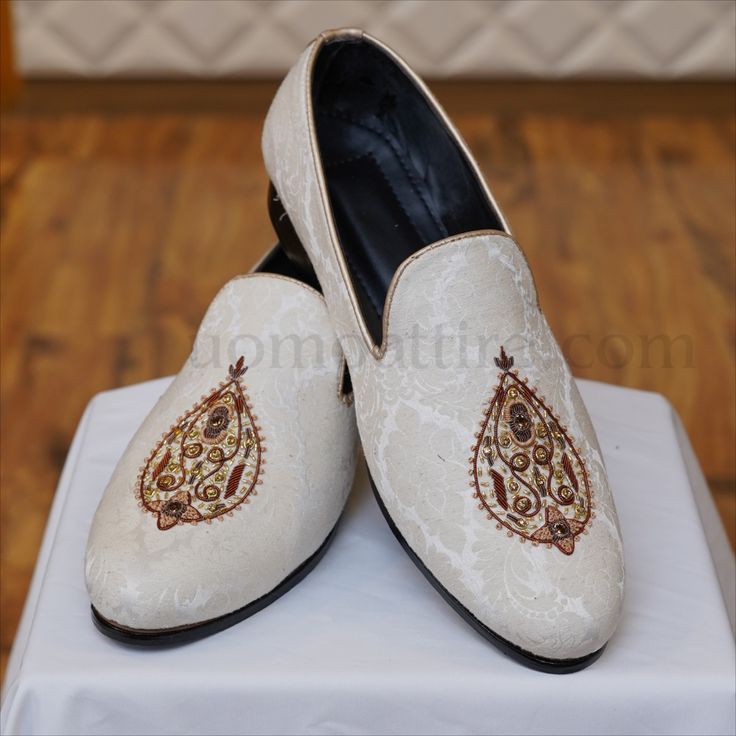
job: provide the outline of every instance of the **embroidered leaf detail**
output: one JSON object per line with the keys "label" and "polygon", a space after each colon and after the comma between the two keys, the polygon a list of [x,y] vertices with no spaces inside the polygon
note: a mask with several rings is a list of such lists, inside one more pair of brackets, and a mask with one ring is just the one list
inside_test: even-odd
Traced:
{"label": "embroidered leaf detail", "polygon": [[491,474],[496,498],[499,504],[504,510],[508,509],[508,503],[504,479],[501,474],[494,470],[491,470]]}
{"label": "embroidered leaf detail", "polygon": [[509,371],[513,367],[514,363],[513,357],[508,357],[502,345],[500,353],[500,357],[494,358],[494,361],[497,367],[504,371]]}
{"label": "embroidered leaf detail", "polygon": [[562,464],[565,472],[572,486],[576,492],[579,490],[579,483],[575,474],[570,460],[567,454],[565,453],[562,458]]}
{"label": "embroidered leaf detail", "polygon": [[238,360],[234,366],[230,364],[229,371],[229,375],[232,380],[236,380],[242,376],[246,372],[247,368],[244,367],[244,357],[240,356]]}
{"label": "embroidered leaf detail", "polygon": [[163,456],[152,472],[152,479],[155,480],[163,471],[167,466],[171,458],[171,451],[167,448]]}
{"label": "embroidered leaf detail", "polygon": [[245,468],[245,464],[240,464],[233,469],[228,480],[224,497],[226,499],[234,495],[237,490]]}

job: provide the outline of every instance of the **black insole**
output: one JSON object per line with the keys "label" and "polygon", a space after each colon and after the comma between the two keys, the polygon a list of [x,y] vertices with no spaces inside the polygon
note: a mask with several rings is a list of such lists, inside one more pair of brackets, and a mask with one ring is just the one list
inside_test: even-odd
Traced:
{"label": "black insole", "polygon": [[376,343],[382,340],[382,313],[389,284],[400,263],[424,246],[454,234],[480,229],[501,227],[498,215],[493,210],[462,152],[433,108],[393,60],[370,43],[352,39],[323,46],[315,71],[314,96],[318,139],[334,222],[366,324]]}
{"label": "black insole", "polygon": [[364,124],[356,123],[337,115],[322,113],[320,117],[320,130],[324,137],[323,160],[333,213],[341,241],[350,245],[344,251],[359,298],[368,308],[363,311],[370,334],[380,335],[384,300],[391,278],[400,264],[424,245],[445,238],[448,233],[438,215],[432,210],[431,201],[422,190],[421,183],[411,175],[411,164],[388,137]]}

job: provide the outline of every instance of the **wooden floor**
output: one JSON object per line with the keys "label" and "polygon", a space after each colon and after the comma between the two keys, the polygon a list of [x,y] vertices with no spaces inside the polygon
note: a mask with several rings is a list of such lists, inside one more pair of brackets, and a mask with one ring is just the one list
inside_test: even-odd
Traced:
{"label": "wooden floor", "polygon": [[[188,353],[196,327],[215,292],[232,275],[246,271],[273,239],[264,207],[266,183],[259,147],[262,118],[274,85],[37,85],[29,88],[20,108],[3,116],[1,130],[2,478],[2,662],[4,666],[31,574],[55,485],[75,428],[86,403],[96,392],[176,372]],[[735,536],[734,402],[735,134],[733,90],[727,85],[496,85],[472,84],[440,85],[439,92],[477,156],[534,269],[543,307],[578,376],[659,392],[667,396],[683,418],[733,540]]]}

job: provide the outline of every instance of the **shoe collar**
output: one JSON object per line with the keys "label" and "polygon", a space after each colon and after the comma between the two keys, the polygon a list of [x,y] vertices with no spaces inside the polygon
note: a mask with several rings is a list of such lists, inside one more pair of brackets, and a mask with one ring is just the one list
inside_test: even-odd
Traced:
{"label": "shoe collar", "polygon": [[[386,355],[392,336],[402,329],[393,329],[396,320],[408,316],[394,311],[409,309],[416,300],[417,289],[431,289],[434,297],[440,301],[453,299],[456,303],[465,302],[467,306],[460,308],[468,322],[473,322],[477,301],[472,286],[473,281],[477,282],[478,268],[468,257],[471,251],[497,250],[499,254],[498,261],[490,257],[484,266],[488,276],[492,277],[495,266],[512,268],[517,273],[524,287],[525,295],[535,308],[540,309],[534,277],[523,253],[514,239],[506,232],[495,230],[480,230],[449,237],[431,244],[418,251],[401,263],[390,282],[384,305],[382,329],[382,343],[370,351],[375,358],[380,360]],[[452,279],[446,276],[450,263],[456,263]]]}
{"label": "shoe collar", "polygon": [[[442,107],[423,81],[400,55],[379,40],[358,28],[341,28],[324,31],[312,41],[305,54],[306,59],[304,81],[304,89],[311,156],[314,164],[323,212],[330,236],[331,243],[363,342],[373,357],[380,360],[386,352],[388,314],[393,294],[401,274],[406,267],[424,254],[482,232],[512,239],[510,227],[488,186],[467,144]],[[393,60],[412,82],[438,116],[458,146],[474,173],[479,185],[504,228],[502,231],[482,231],[457,235],[430,244],[419,250],[400,264],[390,283],[384,304],[382,341],[380,345],[376,344],[367,327],[340,242],[330,205],[328,191],[317,138],[312,93],[313,72],[318,55],[324,45],[344,39],[358,39],[367,41],[377,47]]]}

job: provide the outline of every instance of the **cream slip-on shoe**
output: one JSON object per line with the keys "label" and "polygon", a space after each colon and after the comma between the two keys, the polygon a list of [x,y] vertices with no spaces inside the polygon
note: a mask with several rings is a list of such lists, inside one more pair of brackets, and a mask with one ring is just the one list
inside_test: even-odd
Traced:
{"label": "cream slip-on shoe", "polygon": [[331,540],[353,480],[357,437],[351,400],[343,391],[343,361],[321,293],[287,274],[297,272],[277,248],[260,265],[260,272],[231,279],[213,300],[200,327],[190,357],[133,437],[113,474],[92,522],[86,557],[86,575],[94,622],[103,633],[126,643],[148,645],[182,644],[221,630],[264,608],[298,582],[318,563]]}
{"label": "cream slip-on shoe", "polygon": [[622,545],[616,514],[597,439],[568,367],[540,309],[532,275],[468,149],[431,94],[404,61],[382,43],[357,29],[324,32],[311,43],[285,78],[268,113],[263,136],[264,159],[273,185],[270,210],[282,243],[295,261],[313,266],[348,363],[354,391],[358,427],[377,499],[392,529],[412,559],[453,608],[488,639],[529,666],[552,672],[575,672],[595,660],[618,624],[624,585]]}

